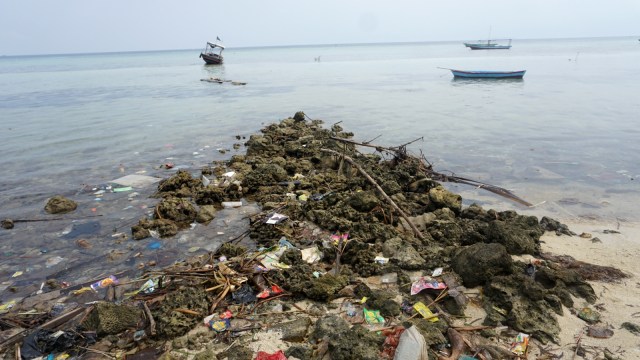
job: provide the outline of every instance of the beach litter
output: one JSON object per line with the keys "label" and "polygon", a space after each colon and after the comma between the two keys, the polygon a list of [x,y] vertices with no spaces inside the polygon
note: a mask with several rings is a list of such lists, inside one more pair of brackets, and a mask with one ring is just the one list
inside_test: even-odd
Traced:
{"label": "beach litter", "polygon": [[[288,119],[269,125],[246,141],[247,153],[204,166],[199,173],[178,168],[167,180],[134,173],[113,181],[107,186],[90,188],[91,197],[105,196],[117,189],[127,192],[157,183],[156,205],[139,208],[140,196],[129,200],[144,213],[129,233],[120,228],[100,238],[122,247],[87,260],[88,265],[106,259],[130,264],[126,271],[106,271],[92,277],[79,271],[71,275],[66,267],[35,283],[27,269],[11,270],[3,283],[7,300],[0,305],[2,325],[0,341],[0,356],[15,356],[15,343],[24,346],[31,335],[54,340],[43,330],[55,328],[63,334],[82,334],[84,343],[73,340],[73,351],[103,353],[110,357],[161,356],[181,358],[186,352],[205,359],[233,355],[243,359],[334,358],[427,360],[429,350],[451,359],[476,358],[476,352],[489,344],[494,351],[516,355],[537,351],[528,341],[553,342],[560,330],[555,315],[559,306],[571,307],[568,294],[594,304],[597,295],[583,276],[561,266],[566,260],[539,253],[543,224],[535,217],[463,205],[461,197],[444,188],[438,181],[454,181],[474,185],[472,180],[437,173],[425,159],[408,154],[405,145],[383,146],[357,141],[337,123],[328,128],[300,112]],[[237,213],[246,228],[239,236],[233,235],[224,220],[192,225],[203,210],[219,210],[239,203],[242,207],[225,213]],[[486,311],[485,326],[466,326],[468,306],[480,304]],[[97,251],[81,238],[80,223],[74,223],[63,236],[73,237],[76,251]],[[42,262],[58,269],[71,254],[51,254]],[[482,188],[520,203],[524,200],[501,188],[483,184]],[[543,258],[540,263],[523,263],[510,258],[523,252]],[[521,331],[517,338],[495,339],[503,329]],[[610,330],[593,325],[589,336],[610,336]],[[543,225],[552,231],[570,231],[547,218]],[[146,267],[179,251],[186,258],[178,260],[169,256],[162,266]],[[196,233],[216,245],[190,242],[195,238],[180,235]],[[260,206],[254,213],[245,213],[254,203]],[[526,276],[529,265],[533,265],[535,276]],[[57,355],[76,353],[60,348]],[[97,233],[90,225],[84,235]],[[14,299],[17,289],[26,297]],[[620,273],[606,271],[614,280]],[[137,241],[154,236],[148,243]],[[364,147],[376,152],[364,154]]]}

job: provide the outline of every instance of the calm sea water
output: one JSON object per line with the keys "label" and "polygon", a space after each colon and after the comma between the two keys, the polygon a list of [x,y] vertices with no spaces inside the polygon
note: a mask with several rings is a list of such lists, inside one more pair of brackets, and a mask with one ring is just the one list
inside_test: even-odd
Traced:
{"label": "calm sea water", "polygon": [[[57,256],[65,264],[102,258],[112,252],[108,265],[124,269],[144,260],[131,260],[130,252],[147,249],[148,242],[118,243],[109,236],[115,229],[124,231],[153,205],[142,188],[141,195],[129,201],[127,194],[100,199],[77,191],[85,184],[101,184],[126,174],[169,176],[157,166],[170,161],[179,166],[196,169],[212,161],[230,157],[237,135],[249,137],[263,126],[302,111],[314,119],[324,119],[328,126],[338,121],[359,140],[372,140],[381,145],[396,145],[422,138],[411,145],[412,152],[422,152],[438,171],[449,172],[507,188],[538,206],[527,210],[484,191],[465,186],[451,186],[465,197],[465,203],[478,202],[483,206],[572,219],[589,218],[611,223],[640,220],[635,204],[639,199],[640,77],[640,45],[636,38],[513,41],[511,50],[470,51],[459,42],[226,49],[224,66],[204,66],[198,55],[200,50],[16,57],[0,57],[0,191],[0,218],[31,219],[46,217],[42,209],[47,198],[60,192],[82,203],[75,217],[103,215],[90,220],[19,223],[14,230],[0,230],[0,281],[5,287],[21,280],[22,287],[60,269]],[[439,67],[473,70],[528,70],[523,81],[453,81],[450,72]],[[234,231],[216,231],[216,235],[202,235],[228,223],[211,224],[208,232],[161,244],[167,252],[205,250]],[[89,222],[102,230],[74,237],[73,226]],[[246,86],[201,82],[210,77],[246,82]],[[76,246],[75,240],[88,235],[94,246],[88,249]],[[102,275],[106,268],[85,272],[86,279]],[[11,278],[17,270],[25,273]]]}

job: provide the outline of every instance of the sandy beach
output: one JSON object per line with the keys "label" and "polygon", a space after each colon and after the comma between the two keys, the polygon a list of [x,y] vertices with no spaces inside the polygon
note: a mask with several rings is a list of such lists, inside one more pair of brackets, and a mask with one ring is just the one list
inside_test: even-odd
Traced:
{"label": "sandy beach", "polygon": [[[583,358],[590,359],[601,359],[604,348],[615,354],[613,358],[626,359],[640,359],[640,338],[620,326],[623,322],[640,323],[640,299],[638,295],[640,264],[637,259],[640,252],[640,224],[630,223],[610,224],[585,220],[577,222],[574,218],[573,222],[565,222],[576,234],[587,233],[591,234],[593,238],[585,238],[578,236],[560,236],[547,232],[542,238],[543,243],[542,251],[559,255],[563,254],[570,255],[577,260],[604,266],[611,266],[626,272],[631,276],[617,283],[590,282],[598,298],[596,304],[601,315],[601,324],[608,326],[615,333],[610,339],[600,339],[587,336],[588,324],[574,315],[566,307],[564,316],[558,318],[561,329],[560,340],[560,348],[564,355],[564,359],[573,359],[574,349],[579,337],[582,346],[587,352]],[[585,305],[583,299],[577,299],[575,303],[576,310]],[[605,233],[605,230],[616,230],[620,233]]]}

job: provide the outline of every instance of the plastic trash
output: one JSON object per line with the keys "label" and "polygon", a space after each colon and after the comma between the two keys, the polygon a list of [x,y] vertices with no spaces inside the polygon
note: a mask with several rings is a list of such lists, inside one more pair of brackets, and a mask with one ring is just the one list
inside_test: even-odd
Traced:
{"label": "plastic trash", "polygon": [[413,308],[425,318],[432,322],[436,322],[439,320],[438,319],[433,313],[425,304],[421,302],[417,302],[417,303],[413,305]]}
{"label": "plastic trash", "polygon": [[306,262],[311,264],[316,262],[320,260],[321,259],[323,255],[321,251],[315,246],[301,250],[302,259]]}
{"label": "plastic trash", "polygon": [[288,249],[295,249],[295,246],[289,242],[286,238],[287,237],[283,237],[279,240],[278,245],[281,247],[285,247]]}
{"label": "plastic trash", "polygon": [[356,315],[357,308],[350,302],[346,302],[345,305],[345,310],[347,315],[351,317],[357,316]]}
{"label": "plastic trash", "polygon": [[384,319],[381,315],[380,316],[379,310],[369,310],[365,308],[363,308],[363,312],[364,316],[366,322],[371,325],[376,324],[383,324],[385,320]]}
{"label": "plastic trash", "polygon": [[239,289],[232,293],[232,298],[234,302],[243,304],[256,301],[257,297],[253,292],[253,289],[245,282]]}
{"label": "plastic trash", "polygon": [[434,269],[432,275],[433,276],[435,277],[438,276],[442,275],[443,271],[443,268],[441,267]]}
{"label": "plastic trash", "polygon": [[92,344],[96,342],[95,335],[91,336],[87,333],[81,334],[74,331],[56,331],[45,329],[38,329],[25,338],[20,349],[22,359],[33,359],[45,356],[51,353],[61,353],[77,347],[84,347]]}
{"label": "plastic trash", "polygon": [[289,218],[288,217],[288,216],[282,214],[276,213],[271,214],[269,217],[266,221],[267,224],[277,224]]}
{"label": "plastic trash", "polygon": [[113,188],[113,192],[117,193],[120,192],[124,192],[131,191],[134,189],[130,186],[125,187]]}
{"label": "plastic trash", "polygon": [[379,264],[383,265],[389,262],[389,258],[386,258],[382,256],[376,256],[374,259],[375,262]]}
{"label": "plastic trash", "polygon": [[118,280],[115,276],[111,275],[110,276],[102,280],[96,282],[90,285],[91,289],[95,290],[96,291],[101,288],[105,288],[109,286],[110,285],[114,285],[118,284]]}
{"label": "plastic trash", "polygon": [[524,355],[526,352],[529,340],[529,334],[519,333],[516,337],[514,341],[511,346],[511,352],[517,355]]}
{"label": "plastic trash", "polygon": [[389,284],[396,283],[398,278],[397,273],[393,272],[394,273],[389,273],[383,274],[381,278],[381,282],[384,284]]}
{"label": "plastic trash", "polygon": [[287,360],[286,356],[285,355],[282,351],[283,350],[278,350],[278,351],[272,354],[263,351],[259,351],[257,354],[256,360]]}
{"label": "plastic trash", "polygon": [[279,286],[274,284],[275,285],[272,285],[270,289],[266,289],[260,292],[256,297],[262,299],[267,298],[281,293],[284,291]]}
{"label": "plastic trash", "polygon": [[428,355],[427,346],[424,338],[416,328],[415,326],[412,326],[401,333],[398,345],[395,352],[394,359],[397,360],[428,360]]}
{"label": "plastic trash", "polygon": [[425,289],[430,289],[441,290],[447,288],[446,284],[431,279],[421,278],[413,283],[411,287],[411,295],[415,295]]}
{"label": "plastic trash", "polygon": [[238,201],[234,202],[222,202],[222,206],[225,208],[237,208],[242,206],[242,202]]}
{"label": "plastic trash", "polygon": [[405,328],[401,326],[390,329],[384,330],[382,334],[386,336],[385,340],[383,344],[383,349],[381,355],[381,359],[393,359],[398,345],[401,334],[404,332]]}

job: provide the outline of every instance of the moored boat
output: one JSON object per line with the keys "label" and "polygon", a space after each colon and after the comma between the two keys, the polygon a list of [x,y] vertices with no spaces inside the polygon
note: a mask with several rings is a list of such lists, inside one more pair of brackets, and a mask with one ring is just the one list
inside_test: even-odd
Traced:
{"label": "moored boat", "polygon": [[526,71],[527,70],[509,71],[469,71],[463,70],[449,69],[452,73],[455,78],[463,78],[486,79],[522,79]]}
{"label": "moored boat", "polygon": [[503,45],[496,43],[491,40],[487,40],[485,44],[485,42],[471,43],[464,43],[465,46],[470,48],[472,50],[483,50],[506,49],[510,49],[511,47],[511,39],[508,39],[508,43],[507,45]]}
{"label": "moored boat", "polygon": [[[225,47],[219,42],[212,43],[208,41],[204,50],[200,53],[200,57],[204,60],[206,64],[223,64],[223,57],[221,54]],[[219,41],[219,37],[216,39]]]}

